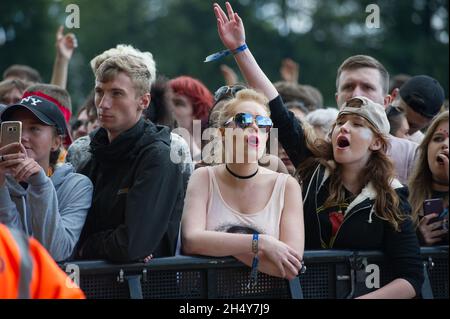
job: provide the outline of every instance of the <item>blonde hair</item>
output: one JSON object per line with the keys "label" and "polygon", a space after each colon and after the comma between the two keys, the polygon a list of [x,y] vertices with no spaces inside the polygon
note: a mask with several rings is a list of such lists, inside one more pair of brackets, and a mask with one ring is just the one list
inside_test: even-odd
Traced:
{"label": "blonde hair", "polygon": [[97,80],[101,82],[107,82],[112,80],[116,77],[118,73],[122,72],[129,76],[134,86],[137,95],[139,96],[150,92],[151,84],[151,75],[148,69],[145,65],[142,60],[132,56],[122,54],[120,55],[114,55],[103,62],[96,71],[95,75]]}
{"label": "blonde hair", "polygon": [[244,102],[254,102],[262,106],[270,117],[270,111],[268,105],[269,101],[264,95],[254,90],[250,89],[243,89],[236,93],[235,97],[227,101],[225,105],[218,111],[216,127],[224,127],[224,123],[233,115],[234,110],[236,106]]}
{"label": "blonde hair", "polygon": [[[409,188],[410,190],[409,199],[412,209],[412,216],[413,220],[417,225],[419,218],[419,216],[422,212],[423,201],[432,197],[433,190],[432,187],[432,173],[429,166],[428,159],[428,146],[432,139],[436,129],[442,122],[449,121],[449,111],[445,111],[436,117],[426,132],[424,137],[418,149],[419,154],[412,174],[409,180]],[[444,201],[448,204],[448,192]]]}
{"label": "blonde hair", "polygon": [[[216,111],[211,114],[211,128],[216,128],[216,129],[225,127],[225,123],[228,119],[234,115],[234,111],[236,107],[240,104],[244,102],[254,102],[262,106],[270,117],[270,111],[268,105],[268,99],[262,94],[254,90],[250,89],[244,89],[236,93],[235,97],[231,98],[230,100],[224,101],[226,103]],[[205,159],[205,163],[209,164],[214,165],[220,164],[224,162],[224,152],[222,152],[221,160],[218,161],[214,154],[208,154]],[[213,144],[213,148],[222,150],[223,145],[222,134],[216,136],[209,142]]]}
{"label": "blonde hair", "polygon": [[93,58],[90,62],[91,67],[95,75],[98,69],[103,62],[114,56],[123,55],[127,55],[134,58],[140,59],[147,69],[150,75],[150,80],[149,89],[154,82],[156,78],[156,64],[153,57],[152,53],[148,52],[143,52],[137,49],[130,45],[120,44],[115,47],[117,48],[112,48]]}

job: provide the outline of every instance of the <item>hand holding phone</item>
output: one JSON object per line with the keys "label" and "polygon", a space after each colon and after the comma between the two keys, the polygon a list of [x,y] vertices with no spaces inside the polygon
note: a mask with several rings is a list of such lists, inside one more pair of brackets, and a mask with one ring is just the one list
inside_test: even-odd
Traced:
{"label": "hand holding phone", "polygon": [[[423,211],[425,216],[419,223],[418,229],[425,245],[427,246],[442,242],[446,238],[448,238],[448,209],[444,209],[443,200],[442,198],[433,199],[425,200],[423,204]],[[431,215],[437,216],[433,218]]]}
{"label": "hand holding phone", "polygon": [[429,224],[442,220],[444,216],[440,216],[444,211],[443,199],[441,198],[438,198],[434,199],[429,199],[425,200],[423,204],[423,208],[424,214],[425,216],[434,213],[438,215],[438,216],[430,220]]}
{"label": "hand holding phone", "polygon": [[[22,122],[18,121],[6,121],[1,123],[0,136],[0,148],[4,147],[7,145],[15,143],[19,143],[19,145],[21,141],[22,127]],[[9,155],[12,152],[8,152]],[[19,152],[19,150],[16,151]]]}

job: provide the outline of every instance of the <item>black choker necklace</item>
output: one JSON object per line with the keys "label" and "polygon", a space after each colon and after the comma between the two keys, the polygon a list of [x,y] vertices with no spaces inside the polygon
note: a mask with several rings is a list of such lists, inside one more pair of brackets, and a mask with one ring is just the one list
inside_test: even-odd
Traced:
{"label": "black choker necklace", "polygon": [[231,171],[227,165],[226,164],[226,168],[229,173],[233,176],[239,179],[248,179],[253,177],[258,173],[259,169],[259,166],[257,169],[253,174],[246,176],[242,176],[238,175]]}

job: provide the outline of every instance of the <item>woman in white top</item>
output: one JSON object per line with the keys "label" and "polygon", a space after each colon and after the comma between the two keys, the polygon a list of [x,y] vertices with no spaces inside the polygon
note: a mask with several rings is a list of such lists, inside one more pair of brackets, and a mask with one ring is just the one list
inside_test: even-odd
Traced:
{"label": "woman in white top", "polygon": [[182,245],[183,253],[213,256],[233,256],[249,266],[255,268],[255,255],[259,258],[258,270],[270,275],[290,279],[295,278],[302,266],[302,259],[304,247],[303,214],[302,202],[297,200],[302,196],[299,184],[290,175],[273,172],[258,165],[258,160],[264,153],[269,131],[272,127],[266,97],[252,90],[242,90],[228,102],[219,116],[221,145],[224,150],[225,164],[202,168],[195,171],[190,180],[187,191],[182,221]]}

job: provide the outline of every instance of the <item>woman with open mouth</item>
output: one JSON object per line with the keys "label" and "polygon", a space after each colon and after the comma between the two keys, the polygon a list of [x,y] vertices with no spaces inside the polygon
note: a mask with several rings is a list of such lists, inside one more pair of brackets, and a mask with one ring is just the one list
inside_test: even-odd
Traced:
{"label": "woman with open mouth", "polygon": [[[428,246],[439,244],[448,244],[448,217],[449,195],[449,112],[447,111],[440,114],[432,123],[428,129],[419,147],[419,155],[409,184],[410,188],[410,194],[409,198],[412,208],[412,215],[414,219],[418,224],[418,232],[421,243]],[[424,202],[429,199],[440,199],[440,209],[424,216]]]}
{"label": "woman with open mouth", "polygon": [[[293,177],[286,174],[274,172],[259,165],[258,160],[263,154],[272,124],[267,105],[268,101],[263,95],[252,90],[245,89],[240,91],[226,103],[218,116],[218,127],[219,155],[215,161],[223,164],[196,169],[191,177],[188,187],[182,221],[182,249],[184,254],[195,254],[213,256],[233,256],[252,268],[250,282],[255,285],[258,271],[274,276],[290,279],[295,278],[301,269],[304,243],[303,216],[300,187]],[[239,226],[253,230],[248,234],[236,233],[232,230]]]}
{"label": "woman with open mouth", "polygon": [[354,295],[366,298],[411,298],[420,295],[423,277],[418,241],[413,224],[409,215],[410,207],[407,201],[407,188],[394,178],[394,166],[386,155],[389,124],[384,107],[364,97],[355,97],[348,100],[338,115],[338,119],[332,130],[330,142],[314,138],[314,134],[304,127],[285,106],[276,89],[261,69],[246,44],[243,21],[227,1],[226,14],[218,4],[214,4],[214,10],[217,21],[218,32],[223,44],[233,55],[249,86],[264,93],[270,101],[269,105],[274,126],[279,129],[278,134],[280,141],[295,166],[299,166],[299,182],[302,186],[305,224],[305,249],[322,249],[381,250],[393,266],[394,277],[392,281],[375,291],[358,291]]}

